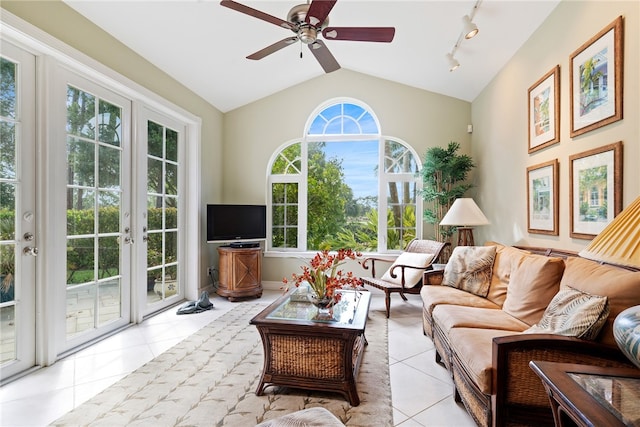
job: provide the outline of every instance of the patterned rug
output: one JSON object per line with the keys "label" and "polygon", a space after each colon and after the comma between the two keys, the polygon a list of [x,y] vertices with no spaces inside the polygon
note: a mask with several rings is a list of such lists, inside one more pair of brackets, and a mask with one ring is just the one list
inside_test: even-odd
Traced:
{"label": "patterned rug", "polygon": [[366,334],[369,344],[366,348],[357,381],[357,388],[361,403],[353,408],[340,394],[279,387],[268,387],[263,396],[256,396],[255,392],[263,364],[263,350],[260,337],[255,327],[248,321],[265,307],[259,304],[241,303],[230,311],[86,402],[54,422],[54,426],[249,426],[302,409],[319,406],[326,408],[348,426],[392,426],[393,422],[388,360],[388,339],[387,322],[383,312],[370,312]]}

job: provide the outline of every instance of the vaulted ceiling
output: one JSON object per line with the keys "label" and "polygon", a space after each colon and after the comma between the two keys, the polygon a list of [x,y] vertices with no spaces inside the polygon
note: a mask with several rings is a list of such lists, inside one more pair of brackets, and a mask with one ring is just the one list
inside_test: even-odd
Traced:
{"label": "vaulted ceiling", "polygon": [[[465,100],[472,101],[492,79],[555,8],[560,0],[484,0],[478,1],[456,0],[394,1],[384,0],[338,0],[329,15],[331,27],[350,27],[393,26],[396,30],[392,43],[360,42],[322,39],[342,68],[351,70]],[[64,0],[68,5],[222,111],[226,112],[287,88],[322,75],[324,71],[309,50],[297,42],[258,61],[246,59],[248,55],[294,34],[289,30],[224,7],[217,0]],[[237,0],[242,4],[285,20],[290,9],[303,0],[257,1]],[[462,66],[450,73],[446,56],[458,42],[462,29],[462,16],[472,14],[475,8],[473,22],[479,27],[479,34],[472,39],[462,41],[454,55]]]}

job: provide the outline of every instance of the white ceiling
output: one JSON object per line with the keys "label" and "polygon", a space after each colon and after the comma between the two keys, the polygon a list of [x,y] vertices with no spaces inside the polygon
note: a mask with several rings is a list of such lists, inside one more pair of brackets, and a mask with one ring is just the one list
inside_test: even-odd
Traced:
{"label": "white ceiling", "polygon": [[[323,70],[306,47],[301,60],[299,43],[285,48],[259,61],[246,60],[246,56],[293,34],[288,30],[222,6],[215,0],[64,0],[67,4],[220,110],[226,112],[323,74]],[[450,73],[445,55],[453,49],[462,31],[462,16],[471,13],[477,1],[459,0],[394,1],[384,0],[338,0],[329,16],[331,26],[394,26],[397,30],[392,43],[355,42],[332,40],[324,41],[341,67],[468,101],[472,101],[547,17],[560,0],[485,0],[480,3],[473,20],[481,30],[476,37],[462,42],[455,55],[462,66]],[[243,4],[286,20],[289,9],[305,0],[253,1],[237,0]]]}

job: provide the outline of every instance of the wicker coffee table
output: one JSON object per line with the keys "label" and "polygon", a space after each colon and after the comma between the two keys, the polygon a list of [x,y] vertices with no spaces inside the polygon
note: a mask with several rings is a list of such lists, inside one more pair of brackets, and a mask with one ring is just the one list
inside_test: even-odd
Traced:
{"label": "wicker coffee table", "polygon": [[290,291],[253,318],[250,323],[256,326],[261,336],[264,349],[264,366],[256,392],[259,396],[263,394],[265,388],[271,385],[285,386],[313,390],[333,391],[343,394],[352,406],[357,406],[360,402],[356,388],[356,379],[366,342],[365,329],[370,301],[370,293],[365,291],[343,291],[340,302],[333,307],[333,319],[317,319],[318,309],[297,292]]}

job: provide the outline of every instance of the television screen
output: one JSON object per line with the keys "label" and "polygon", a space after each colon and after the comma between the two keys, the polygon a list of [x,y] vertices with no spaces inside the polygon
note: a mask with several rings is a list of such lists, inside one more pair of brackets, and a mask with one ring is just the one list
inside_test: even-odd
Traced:
{"label": "television screen", "polygon": [[243,205],[221,204],[207,204],[207,242],[224,241],[235,241],[266,238],[266,205]]}

